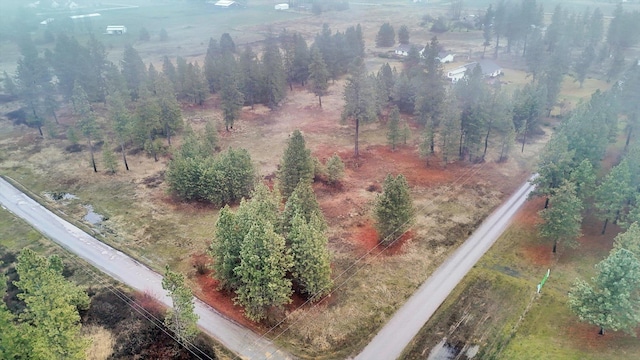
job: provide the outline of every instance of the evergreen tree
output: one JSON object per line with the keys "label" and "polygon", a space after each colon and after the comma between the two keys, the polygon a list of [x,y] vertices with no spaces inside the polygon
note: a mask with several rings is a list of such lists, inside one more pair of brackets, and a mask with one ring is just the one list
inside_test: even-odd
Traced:
{"label": "evergreen tree", "polygon": [[311,61],[309,65],[309,78],[311,82],[311,87],[314,94],[318,96],[319,102],[319,106],[322,107],[322,98],[326,93],[328,86],[329,73],[322,57],[322,55],[319,51],[317,47],[312,47],[311,52]]}
{"label": "evergreen tree", "polygon": [[122,63],[122,74],[125,80],[132,100],[138,100],[140,89],[146,81],[147,71],[145,66],[139,54],[130,44],[125,47]]}
{"label": "evergreen tree", "polygon": [[207,200],[214,204],[219,205],[234,203],[245,197],[249,196],[254,187],[256,175],[255,169],[248,151],[244,149],[237,149],[229,148],[227,151],[220,154],[210,169],[207,169],[206,182],[205,187],[207,195]]}
{"label": "evergreen tree", "polygon": [[347,80],[344,92],[345,105],[342,114],[342,121],[354,119],[355,125],[355,145],[354,154],[357,158],[359,154],[358,144],[359,140],[359,131],[360,123],[372,121],[377,119],[376,113],[375,94],[370,78],[366,76],[364,66],[361,59],[359,59],[353,73]]}
{"label": "evergreen tree", "polygon": [[315,224],[318,226],[318,230],[325,231],[327,228],[326,222],[323,215],[310,182],[300,181],[287,201],[282,216],[282,234],[287,235],[292,226],[293,219],[298,215],[302,217],[305,222],[310,223],[314,217]]}
{"label": "evergreen tree", "polygon": [[[246,233],[239,230],[242,225],[238,223],[237,217],[226,204],[221,210],[215,225],[214,238],[210,248],[210,254],[214,260],[213,265],[213,275],[219,282],[220,288],[229,290],[238,288],[240,281],[234,270],[240,263],[240,249]],[[243,200],[238,211],[239,213],[248,204]]]}
{"label": "evergreen tree", "polygon": [[73,104],[73,108],[74,114],[79,117],[75,125],[86,138],[91,157],[91,162],[94,172],[97,172],[97,169],[94,155],[93,142],[98,136],[99,130],[96,117],[90,105],[86,94],[80,85],[76,84],[74,87]]}
{"label": "evergreen tree", "polygon": [[245,314],[250,320],[258,321],[266,317],[267,310],[271,307],[278,307],[291,302],[291,281],[286,275],[292,265],[292,258],[290,252],[285,245],[285,239],[274,231],[273,225],[268,222],[255,222],[243,240],[240,252],[240,263],[234,270],[241,282],[236,292],[235,302],[245,308]]}
{"label": "evergreen tree", "polygon": [[158,78],[156,84],[158,104],[160,109],[160,115],[159,122],[163,129],[163,132],[167,139],[169,145],[171,145],[171,135],[175,133],[178,130],[182,129],[183,125],[182,115],[180,106],[177,102],[173,85],[169,79],[162,74]]}
{"label": "evergreen tree", "polygon": [[393,106],[390,113],[389,118],[389,122],[387,136],[388,143],[391,147],[392,151],[396,151],[396,147],[400,141],[401,136],[400,121],[400,114],[398,108],[395,106]]}
{"label": "evergreen tree", "polygon": [[310,74],[311,56],[306,42],[302,35],[296,33],[293,35],[294,49],[294,55],[292,65],[292,80],[297,82],[304,86]]}
{"label": "evergreen tree", "polygon": [[271,109],[275,109],[285,97],[286,93],[286,80],[285,71],[283,67],[283,62],[279,47],[278,46],[274,39],[267,39],[262,59],[263,71],[263,102]]}
{"label": "evergreen tree", "polygon": [[486,48],[491,45],[492,34],[493,32],[493,27],[492,29],[495,14],[493,10],[492,4],[490,4],[484,15],[482,23],[483,37],[484,37],[482,58],[485,58]]}
{"label": "evergreen tree", "polygon": [[107,105],[108,115],[112,122],[112,127],[117,138],[120,148],[122,154],[123,162],[127,171],[129,170],[128,163],[126,157],[125,144],[130,137],[132,130],[132,122],[131,115],[125,104],[125,99],[122,92],[116,90],[107,96]]}
{"label": "evergreen tree", "polygon": [[402,44],[409,44],[410,36],[410,34],[407,26],[406,25],[402,25],[399,29],[398,34],[398,41]]}
{"label": "evergreen tree", "polygon": [[384,23],[380,28],[376,37],[376,47],[392,47],[395,43],[395,32],[392,26],[388,23]]}
{"label": "evergreen tree", "polygon": [[47,66],[46,60],[38,56],[38,51],[28,35],[21,45],[21,53],[22,57],[18,60],[17,72],[18,88],[18,93],[21,101],[26,108],[27,116],[27,124],[38,129],[40,136],[43,136],[42,127],[45,121],[45,115],[44,100],[47,93],[53,92],[51,81],[51,75]]}
{"label": "evergreen tree", "polygon": [[235,53],[236,49],[236,46],[234,42],[229,33],[223,33],[221,36],[219,43],[220,50],[223,54],[226,53]]}
{"label": "evergreen tree", "polygon": [[631,185],[631,176],[627,160],[624,160],[610,170],[601,183],[596,189],[595,194],[595,205],[604,221],[602,232],[604,235],[609,220],[614,217],[614,224],[618,220],[623,209],[626,203],[630,200],[633,189]]}
{"label": "evergreen tree", "polygon": [[210,38],[209,44],[207,50],[204,63],[204,74],[206,78],[211,93],[215,93],[218,89],[220,82],[219,76],[221,75],[218,65],[218,61],[221,55],[221,51],[217,41],[212,38]]}
{"label": "evergreen tree", "polygon": [[582,88],[585,79],[590,67],[593,62],[595,58],[595,50],[592,45],[588,45],[584,50],[576,62],[574,66],[574,70],[576,77],[576,81],[578,81],[580,85],[580,88]]}
{"label": "evergreen tree", "polygon": [[327,178],[329,184],[335,184],[342,180],[344,173],[345,167],[342,159],[335,153],[327,160],[326,165],[328,180]]}
{"label": "evergreen tree", "polygon": [[80,335],[80,317],[78,310],[88,310],[90,300],[86,293],[63,277],[63,264],[59,257],[54,255],[48,259],[38,255],[31,250],[27,249],[22,251],[18,258],[16,269],[20,280],[13,283],[22,291],[18,296],[26,305],[26,309],[19,315],[22,323],[29,324],[26,335],[31,343],[31,351],[27,357],[38,359],[84,359],[88,342]]}
{"label": "evergreen tree", "polygon": [[534,194],[540,196],[544,196],[548,199],[545,204],[545,208],[548,206],[549,198],[553,193],[554,189],[560,186],[568,177],[571,171],[572,162],[575,152],[568,149],[568,141],[565,135],[561,133],[555,133],[548,142],[542,152],[538,164],[537,176],[532,182],[536,187]]}
{"label": "evergreen tree", "polygon": [[577,314],[580,319],[600,327],[600,334],[604,335],[605,329],[624,330],[632,334],[640,322],[640,299],[638,289],[640,285],[640,263],[636,256],[627,249],[614,249],[607,258],[596,265],[597,273],[592,279],[592,285],[578,278],[569,293],[569,305],[573,312]]}
{"label": "evergreen tree", "polygon": [[142,88],[139,94],[136,111],[135,122],[135,128],[134,132],[139,147],[146,150],[149,154],[153,156],[155,161],[158,161],[158,152],[155,145],[156,136],[162,132],[163,127],[160,121],[161,110],[157,97],[153,96],[147,89]]}
{"label": "evergreen tree", "polygon": [[161,28],[159,35],[159,37],[160,41],[164,42],[168,40],[169,38],[168,34],[165,28]]}
{"label": "evergreen tree", "polygon": [[287,148],[285,150],[278,175],[278,187],[283,197],[288,198],[294,191],[300,182],[312,182],[314,172],[314,168],[310,150],[306,148],[305,140],[302,134],[299,130],[295,130],[288,140]]}
{"label": "evergreen tree", "polygon": [[162,73],[173,83],[175,89],[176,87],[177,89],[177,78],[176,69],[172,62],[171,61],[168,56],[164,56],[163,59]]}
{"label": "evergreen tree", "polygon": [[328,239],[322,228],[324,223],[314,216],[310,221],[305,220],[304,216],[298,213],[292,220],[291,224],[291,228],[287,238],[290,245],[293,263],[291,270],[294,281],[299,285],[303,292],[309,298],[313,300],[319,299],[330,292],[332,285],[331,275],[330,256],[327,246],[328,244]]}
{"label": "evergreen tree", "polygon": [[172,300],[172,308],[167,314],[164,321],[165,325],[174,332],[180,342],[189,342],[193,340],[197,334],[198,330],[197,325],[198,316],[194,311],[195,307],[193,301],[193,295],[191,290],[184,282],[184,275],[170,270],[167,264],[162,282],[162,288],[167,291]]}
{"label": "evergreen tree", "polygon": [[583,201],[584,201],[594,195],[595,187],[596,175],[592,163],[588,159],[584,159],[576,168],[572,170],[568,180],[576,185],[576,195]]}
{"label": "evergreen tree", "polygon": [[376,226],[380,241],[384,245],[390,245],[411,227],[415,214],[413,206],[409,187],[406,179],[402,174],[394,178],[391,174],[386,176],[383,187],[383,192],[376,200],[375,210]]}
{"label": "evergreen tree", "polygon": [[581,212],[583,208],[582,200],[576,195],[576,188],[575,184],[565,180],[554,192],[550,199],[551,206],[540,211],[539,214],[543,221],[539,228],[539,232],[542,237],[553,240],[553,248],[552,252],[555,253],[557,248],[557,244],[559,240],[566,241],[568,245],[574,245],[575,241],[581,234],[581,229],[582,217]]}
{"label": "evergreen tree", "polygon": [[248,45],[240,56],[239,63],[240,72],[241,77],[239,85],[246,105],[250,105],[253,110],[254,104],[261,98],[260,87],[260,82],[262,77],[260,65],[256,55]]}
{"label": "evergreen tree", "polygon": [[636,258],[640,260],[640,223],[634,220],[625,232],[620,233],[615,237],[614,244],[614,251],[624,249],[634,254]]}
{"label": "evergreen tree", "polygon": [[240,89],[240,77],[235,59],[231,54],[224,54],[223,64],[223,73],[220,93],[220,97],[222,104],[223,116],[226,131],[233,127],[235,120],[239,118],[240,112],[244,103],[244,97]]}
{"label": "evergreen tree", "polygon": [[109,142],[105,141],[102,147],[102,157],[104,165],[108,172],[112,174],[115,174],[117,170],[117,164],[115,156],[112,149],[111,150],[111,145]]}

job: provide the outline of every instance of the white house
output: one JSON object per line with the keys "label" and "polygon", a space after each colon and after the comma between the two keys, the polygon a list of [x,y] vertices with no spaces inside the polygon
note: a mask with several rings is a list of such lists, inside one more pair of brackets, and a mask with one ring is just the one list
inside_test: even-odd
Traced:
{"label": "white house", "polygon": [[225,9],[237,7],[240,5],[236,2],[231,0],[222,0],[218,1],[213,5],[217,8]]}
{"label": "white house", "polygon": [[289,4],[287,3],[279,3],[281,4],[276,4],[274,8],[276,9],[274,10],[288,10],[289,8]]}
{"label": "white house", "polygon": [[487,59],[483,59],[477,62],[472,62],[451,70],[452,71],[448,71],[447,76],[451,81],[453,83],[455,83],[464,77],[467,70],[473,69],[477,66],[481,67],[483,78],[494,78],[502,74],[502,68],[494,62]]}
{"label": "white house", "polygon": [[127,31],[126,26],[118,25],[111,25],[106,27],[106,34],[113,35],[125,34]]}
{"label": "white house", "polygon": [[439,52],[437,58],[436,56],[436,60],[438,60],[442,63],[449,63],[453,62],[456,55],[452,53],[444,51],[440,51],[442,52]]}

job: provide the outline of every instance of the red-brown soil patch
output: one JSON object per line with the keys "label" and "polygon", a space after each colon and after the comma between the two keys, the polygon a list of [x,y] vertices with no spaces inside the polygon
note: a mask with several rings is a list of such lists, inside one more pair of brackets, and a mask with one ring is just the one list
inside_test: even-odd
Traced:
{"label": "red-brown soil patch", "polygon": [[[236,294],[218,290],[219,286],[219,282],[211,276],[211,271],[208,267],[203,274],[196,272],[194,279],[200,288],[196,290],[199,298],[208,304],[214,306],[216,310],[234,321],[259,333],[263,332],[259,325],[249,320],[244,316],[244,312],[242,307],[234,304],[233,299]],[[210,264],[212,260],[207,255],[201,254],[194,254],[191,256],[194,264],[201,263]]]}
{"label": "red-brown soil patch", "polygon": [[531,263],[537,266],[543,266],[547,267],[551,265],[553,258],[553,254],[551,250],[551,244],[537,244],[535,245],[524,245],[523,249],[525,256]]}
{"label": "red-brown soil patch", "polygon": [[[599,335],[599,327],[594,325],[580,322],[576,322],[567,327],[565,334],[571,334],[570,338],[571,338],[576,346],[582,348],[586,348],[590,350],[602,350],[613,347],[622,340],[629,337],[627,334],[621,331],[613,331],[605,329],[605,335]],[[635,332],[638,334],[640,328],[637,328]]]}
{"label": "red-brown soil patch", "polygon": [[522,208],[517,214],[515,218],[515,222],[519,225],[528,229],[534,229],[541,221],[538,212],[544,208],[545,198],[543,197],[538,197],[527,201]]}
{"label": "red-brown soil patch", "polygon": [[359,223],[347,233],[353,234],[350,237],[350,241],[355,244],[358,252],[363,255],[376,256],[381,254],[383,255],[390,256],[395,255],[401,252],[404,244],[412,239],[415,235],[413,231],[408,231],[390,245],[383,245],[379,244],[378,234],[374,226],[373,222],[369,220],[363,223]]}

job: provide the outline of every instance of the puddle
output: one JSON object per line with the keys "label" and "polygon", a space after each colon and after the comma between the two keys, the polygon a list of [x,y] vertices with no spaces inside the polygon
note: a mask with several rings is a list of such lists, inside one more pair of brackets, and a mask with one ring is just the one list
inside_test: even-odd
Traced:
{"label": "puddle", "polygon": [[452,345],[448,343],[444,337],[431,351],[428,356],[427,360],[453,360],[459,353],[459,349]]}
{"label": "puddle", "polygon": [[86,221],[93,225],[97,225],[101,223],[104,219],[104,216],[95,212],[92,206],[93,205],[84,205],[84,207],[87,211],[87,214],[82,218]]}
{"label": "puddle", "polygon": [[466,359],[473,359],[478,353],[480,348],[479,345],[466,345],[462,348],[459,346],[453,345],[447,342],[447,338],[443,338],[431,351],[428,356],[427,360],[443,360]]}
{"label": "puddle", "polygon": [[56,192],[51,192],[53,193],[49,193],[45,194],[48,195],[51,199],[56,201],[69,200],[74,200],[79,198],[75,195],[70,193]]}

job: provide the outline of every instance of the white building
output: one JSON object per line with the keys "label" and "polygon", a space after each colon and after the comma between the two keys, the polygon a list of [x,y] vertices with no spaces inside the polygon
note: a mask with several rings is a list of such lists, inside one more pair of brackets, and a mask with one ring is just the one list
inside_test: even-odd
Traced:
{"label": "white building", "polygon": [[281,4],[276,4],[274,8],[276,9],[274,10],[288,10],[289,8],[289,4],[285,3],[279,3]]}
{"label": "white building", "polygon": [[216,8],[227,9],[237,7],[240,5],[236,2],[231,0],[219,0],[221,1],[217,1],[214,5]]}
{"label": "white building", "polygon": [[127,31],[126,26],[118,25],[110,25],[112,26],[107,26],[106,30],[106,34],[113,35],[125,34]]}

